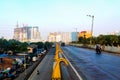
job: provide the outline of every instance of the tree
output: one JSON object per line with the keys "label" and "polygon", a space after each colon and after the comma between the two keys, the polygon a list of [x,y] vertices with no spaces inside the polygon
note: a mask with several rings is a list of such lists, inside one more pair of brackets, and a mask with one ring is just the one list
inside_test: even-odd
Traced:
{"label": "tree", "polygon": [[3,53],[7,51],[8,49],[8,45],[9,47],[8,41],[5,39],[1,38],[0,41],[0,53]]}
{"label": "tree", "polygon": [[47,42],[45,42],[44,45],[44,49],[47,50],[51,47],[53,43]]}
{"label": "tree", "polygon": [[92,42],[92,44],[98,44],[105,45],[116,46],[120,45],[120,36],[114,35],[100,35],[97,37],[92,37],[92,39],[90,38],[84,39],[83,37],[79,37],[79,43],[85,44],[84,43],[85,40],[87,44],[90,44],[90,39]]}
{"label": "tree", "polygon": [[105,36],[106,44],[112,46],[117,46],[118,42],[118,36],[114,35],[107,35]]}
{"label": "tree", "polygon": [[19,52],[20,51],[20,47],[19,47],[22,43],[16,40],[12,39],[10,40],[9,41],[9,50],[13,51],[13,53]]}
{"label": "tree", "polygon": [[118,44],[120,47],[120,34],[118,37]]}
{"label": "tree", "polygon": [[38,46],[38,48],[44,48],[44,43],[42,42],[38,42],[36,43]]}
{"label": "tree", "polygon": [[105,36],[104,35],[100,35],[98,36],[96,41],[98,42],[95,42],[102,45],[106,43]]}
{"label": "tree", "polygon": [[78,42],[83,44],[84,42],[84,38],[83,37],[79,37],[79,41]]}
{"label": "tree", "polygon": [[16,51],[22,52],[27,51],[27,49],[28,43],[25,42],[19,45],[19,50]]}

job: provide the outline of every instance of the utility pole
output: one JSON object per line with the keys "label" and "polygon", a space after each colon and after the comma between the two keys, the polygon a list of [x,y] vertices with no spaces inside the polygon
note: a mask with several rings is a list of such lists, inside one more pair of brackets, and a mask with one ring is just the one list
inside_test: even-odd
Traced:
{"label": "utility pole", "polygon": [[92,18],[91,30],[91,35],[90,44],[92,44],[93,33],[93,29],[94,19],[94,15],[86,15]]}

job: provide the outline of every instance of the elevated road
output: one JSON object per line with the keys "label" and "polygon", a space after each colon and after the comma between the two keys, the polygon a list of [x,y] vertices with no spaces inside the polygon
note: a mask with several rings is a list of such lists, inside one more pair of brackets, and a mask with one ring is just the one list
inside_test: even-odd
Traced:
{"label": "elevated road", "polygon": [[[51,49],[50,51],[45,57],[34,71],[31,76],[30,76],[28,80],[51,80],[52,72],[53,68],[53,64],[55,52],[55,48]],[[38,69],[40,73],[38,74],[40,75],[37,75],[37,71]]]}
{"label": "elevated road", "polygon": [[[106,52],[102,52],[102,54],[96,54],[95,50],[93,50],[81,48],[70,46],[66,46],[62,47],[64,54],[70,62],[69,66],[65,67],[64,64],[61,64],[62,80],[116,80],[120,80],[120,62],[120,56],[113,55]],[[50,50],[50,51],[44,58],[29,78],[28,80],[51,80],[52,75],[53,71],[53,65],[55,53],[55,48],[54,48]],[[40,74],[38,76],[37,74],[37,70],[39,70]],[[70,65],[70,63],[73,67],[73,69]],[[81,79],[79,77],[79,76],[83,78]]]}
{"label": "elevated road", "polygon": [[[48,53],[37,67],[33,72],[29,78],[27,79],[30,80],[51,80],[52,79],[53,69],[53,65],[55,62],[54,63],[55,59],[55,48],[54,48],[52,49],[51,49],[49,53]],[[75,72],[75,69],[74,71],[72,67],[71,69],[71,65],[66,66],[65,63],[61,62],[60,64],[61,68],[61,80],[81,80],[83,79],[79,79]],[[39,70],[39,74],[37,74],[37,70]]]}
{"label": "elevated road", "polygon": [[96,54],[96,52],[94,50],[86,49],[70,46],[66,46],[62,47],[62,48],[64,52],[64,53],[68,59],[75,68],[79,74],[83,76],[84,80],[120,80],[120,56],[116,56],[116,55],[109,54],[106,52],[102,52],[102,54],[98,55],[100,54]]}

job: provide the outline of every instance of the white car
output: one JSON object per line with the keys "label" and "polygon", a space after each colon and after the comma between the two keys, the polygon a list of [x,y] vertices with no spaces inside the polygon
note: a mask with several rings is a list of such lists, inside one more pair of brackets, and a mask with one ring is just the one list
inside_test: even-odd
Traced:
{"label": "white car", "polygon": [[37,57],[35,55],[32,59],[32,61],[37,61]]}

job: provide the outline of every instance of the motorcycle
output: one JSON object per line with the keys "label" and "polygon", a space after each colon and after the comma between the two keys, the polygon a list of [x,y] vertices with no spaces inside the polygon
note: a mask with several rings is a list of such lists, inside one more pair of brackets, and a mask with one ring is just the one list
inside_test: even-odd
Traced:
{"label": "motorcycle", "polygon": [[96,52],[97,54],[101,54],[101,50],[102,51],[100,47],[96,47]]}

